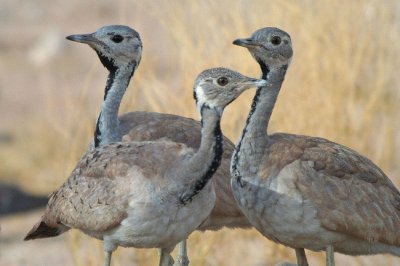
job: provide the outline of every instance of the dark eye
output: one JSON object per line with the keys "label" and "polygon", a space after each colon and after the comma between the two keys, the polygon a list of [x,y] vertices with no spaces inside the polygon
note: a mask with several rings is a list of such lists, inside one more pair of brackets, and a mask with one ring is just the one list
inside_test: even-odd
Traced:
{"label": "dark eye", "polygon": [[279,45],[281,42],[281,38],[278,36],[273,36],[271,39],[271,43],[274,45]]}
{"label": "dark eye", "polygon": [[114,35],[111,39],[113,42],[118,43],[122,42],[124,38],[122,37],[124,36],[118,35]]}
{"label": "dark eye", "polygon": [[228,84],[229,81],[228,78],[224,77],[221,77],[217,79],[217,83],[221,86],[226,86],[224,85]]}

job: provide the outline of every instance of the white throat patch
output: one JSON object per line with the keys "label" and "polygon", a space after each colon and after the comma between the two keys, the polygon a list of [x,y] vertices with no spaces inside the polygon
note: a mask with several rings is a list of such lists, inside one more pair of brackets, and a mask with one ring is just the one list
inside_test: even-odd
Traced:
{"label": "white throat patch", "polygon": [[211,100],[207,98],[207,97],[204,92],[204,90],[202,86],[205,82],[202,82],[198,84],[195,89],[196,93],[197,101],[197,107],[199,108],[206,103],[209,107],[213,108],[217,107],[217,103],[216,99]]}

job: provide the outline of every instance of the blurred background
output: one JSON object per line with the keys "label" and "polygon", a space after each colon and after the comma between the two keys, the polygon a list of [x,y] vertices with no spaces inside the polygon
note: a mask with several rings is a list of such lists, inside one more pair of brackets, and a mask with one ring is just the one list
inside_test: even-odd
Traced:
{"label": "blurred background", "polygon": [[[87,46],[66,41],[65,36],[77,33],[89,33],[104,25],[113,24],[126,24],[136,29],[141,35],[144,47],[141,64],[132,81],[123,101],[121,112],[144,110],[163,112],[198,118],[192,96],[192,85],[197,74],[207,67],[225,66],[255,77],[260,76],[259,68],[246,50],[231,44],[237,37],[247,37],[260,27],[271,26],[282,28],[291,35],[294,48],[294,56],[273,115],[270,130],[324,137],[350,147],[367,156],[380,166],[396,185],[400,188],[400,89],[400,2],[396,0],[358,0],[316,1],[308,0],[252,1],[212,0],[196,1],[173,0],[169,1],[97,0],[82,1],[38,0],[34,1],[0,0],[0,265],[100,265],[104,262],[101,242],[88,237],[75,230],[57,238],[22,243],[24,235],[40,217],[43,209],[31,210],[34,206],[43,206],[47,195],[58,187],[68,176],[90,141],[102,99],[107,73],[92,50]],[[189,238],[189,257],[193,266],[208,265],[270,265],[282,261],[295,261],[294,252],[284,246],[273,244],[254,230],[222,230],[218,232],[194,233]],[[223,120],[223,131],[232,141],[236,141],[244,124],[254,91],[248,91],[226,110]],[[157,251],[119,248],[113,257],[113,265],[157,265]],[[336,254],[337,265],[400,265],[400,258],[389,256],[352,257]],[[310,265],[323,265],[324,253],[308,252]]]}

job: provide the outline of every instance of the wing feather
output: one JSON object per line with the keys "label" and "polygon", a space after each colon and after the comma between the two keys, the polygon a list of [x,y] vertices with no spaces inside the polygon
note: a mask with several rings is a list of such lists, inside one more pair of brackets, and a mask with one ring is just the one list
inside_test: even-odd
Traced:
{"label": "wing feather", "polygon": [[264,178],[274,172],[278,173],[286,166],[295,161],[299,161],[301,169],[296,169],[296,175],[295,184],[304,200],[311,202],[315,207],[322,226],[329,230],[346,234],[368,241],[377,241],[393,245],[400,245],[400,197],[400,193],[383,171],[370,160],[351,149],[325,139],[279,133],[271,136],[273,141],[269,147],[260,169],[265,169]]}

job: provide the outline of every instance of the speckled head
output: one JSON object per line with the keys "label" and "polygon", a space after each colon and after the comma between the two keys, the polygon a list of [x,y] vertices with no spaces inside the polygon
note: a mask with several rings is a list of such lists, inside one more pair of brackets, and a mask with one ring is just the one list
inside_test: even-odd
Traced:
{"label": "speckled head", "polygon": [[104,66],[110,70],[125,66],[134,63],[138,65],[141,59],[142,47],[142,43],[138,32],[127,26],[119,25],[112,25],[108,26],[105,26],[97,30],[96,32],[88,34],[80,34],[67,36],[66,39],[73,41],[87,44],[95,50]]}
{"label": "speckled head", "polygon": [[252,78],[243,75],[235,71],[224,68],[211,68],[213,69],[208,69],[199,74],[194,85],[194,96],[196,100],[198,108],[202,108],[204,105],[222,111],[230,103],[234,100],[244,91],[252,87],[264,86],[268,83],[265,80]]}
{"label": "speckled head", "polygon": [[253,57],[261,64],[262,63],[270,68],[279,67],[283,65],[288,65],[292,57],[293,53],[291,41],[289,34],[277,28],[270,27],[266,27],[258,30],[254,32],[250,38],[242,39],[238,39],[233,42],[233,44],[240,46],[246,47],[250,52]]}

